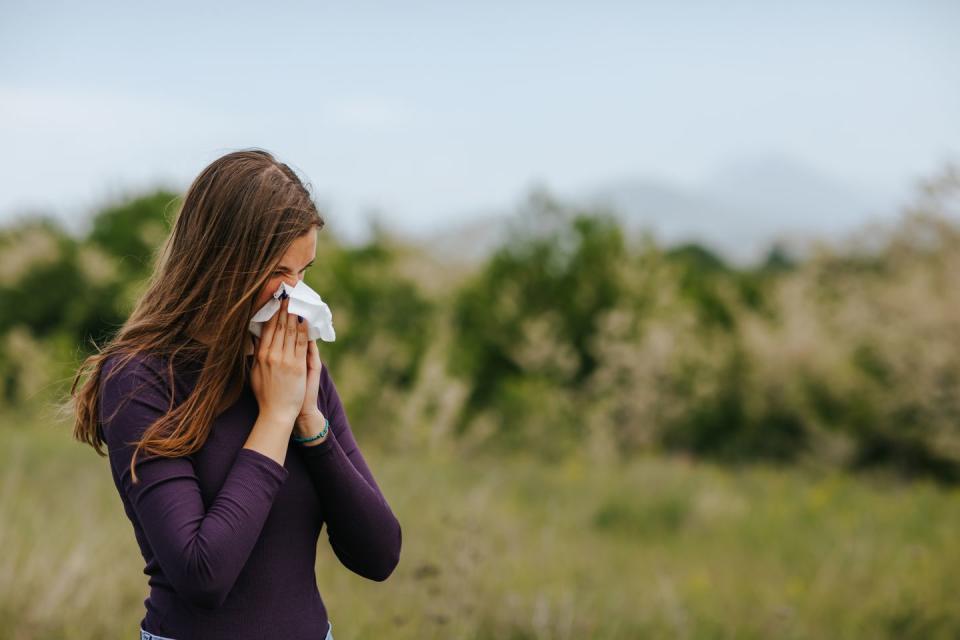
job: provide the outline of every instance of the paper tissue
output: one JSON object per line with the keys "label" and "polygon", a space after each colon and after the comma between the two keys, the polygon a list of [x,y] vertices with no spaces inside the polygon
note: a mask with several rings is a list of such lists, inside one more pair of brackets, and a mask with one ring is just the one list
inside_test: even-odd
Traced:
{"label": "paper tissue", "polygon": [[256,336],[260,336],[263,324],[279,311],[281,304],[280,296],[285,291],[289,296],[288,313],[301,316],[308,325],[308,334],[310,341],[319,338],[327,342],[335,341],[335,333],[332,322],[332,312],[328,306],[315,291],[308,286],[304,281],[300,280],[296,286],[292,287],[283,282],[267,303],[260,308],[250,321],[249,330]]}

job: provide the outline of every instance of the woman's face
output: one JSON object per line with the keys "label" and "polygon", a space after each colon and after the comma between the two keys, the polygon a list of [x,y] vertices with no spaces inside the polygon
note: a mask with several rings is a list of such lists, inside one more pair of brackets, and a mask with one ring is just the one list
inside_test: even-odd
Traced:
{"label": "woman's face", "polygon": [[292,287],[302,280],[306,270],[314,261],[317,242],[317,230],[314,229],[297,238],[282,258],[275,270],[259,293],[255,308],[258,309],[268,302],[279,287],[281,283],[285,282]]}

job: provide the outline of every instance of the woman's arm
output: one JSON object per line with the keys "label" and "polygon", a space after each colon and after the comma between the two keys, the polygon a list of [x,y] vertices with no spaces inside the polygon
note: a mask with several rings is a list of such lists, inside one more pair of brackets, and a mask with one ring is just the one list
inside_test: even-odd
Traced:
{"label": "woman's arm", "polygon": [[[256,543],[274,500],[289,471],[273,459],[251,448],[241,448],[221,490],[207,509],[204,505],[191,456],[167,458],[140,452],[137,457],[137,484],[132,483],[129,467],[135,443],[151,423],[165,413],[169,405],[169,388],[148,357],[139,356],[102,385],[100,411],[111,463],[118,476],[120,487],[129,500],[157,560],[167,578],[182,597],[198,607],[215,608],[223,604]],[[121,409],[111,416],[121,403]]]}
{"label": "woman's arm", "polygon": [[[338,559],[350,570],[371,580],[383,581],[392,573],[399,561],[402,538],[401,527],[376,482],[357,444],[338,393],[325,363],[321,372],[318,406],[330,422],[330,432],[323,443],[313,446],[298,446],[314,482],[325,516],[330,544]],[[322,405],[326,397],[326,408]]]}

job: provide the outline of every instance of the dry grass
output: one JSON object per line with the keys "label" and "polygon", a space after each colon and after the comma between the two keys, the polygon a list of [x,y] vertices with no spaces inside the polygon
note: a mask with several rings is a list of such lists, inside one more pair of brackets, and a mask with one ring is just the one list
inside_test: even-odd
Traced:
{"label": "dry grass", "polygon": [[[956,637],[960,632],[960,607],[954,595],[960,561],[960,492],[926,484],[761,467],[723,469],[677,459],[642,458],[627,466],[591,465],[584,456],[552,467],[528,458],[464,459],[438,449],[433,454],[386,453],[367,447],[365,452],[404,527],[404,549],[398,570],[384,584],[367,581],[341,566],[322,536],[317,572],[338,640],[365,638],[547,638],[730,637],[747,638]],[[132,638],[147,590],[142,561],[104,460],[49,426],[14,424],[5,417],[1,431],[0,545],[0,638]]]}

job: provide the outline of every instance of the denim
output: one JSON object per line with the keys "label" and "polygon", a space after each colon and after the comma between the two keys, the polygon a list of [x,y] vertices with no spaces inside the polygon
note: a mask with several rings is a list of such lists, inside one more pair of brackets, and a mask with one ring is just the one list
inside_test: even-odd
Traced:
{"label": "denim", "polygon": [[154,634],[148,632],[141,627],[140,630],[140,640],[174,640],[174,639],[167,637]]}
{"label": "denim", "polygon": [[[171,638],[150,633],[141,628],[140,629],[140,640],[176,640]],[[328,632],[324,639],[325,640],[334,640],[332,632],[332,621],[328,619]]]}

